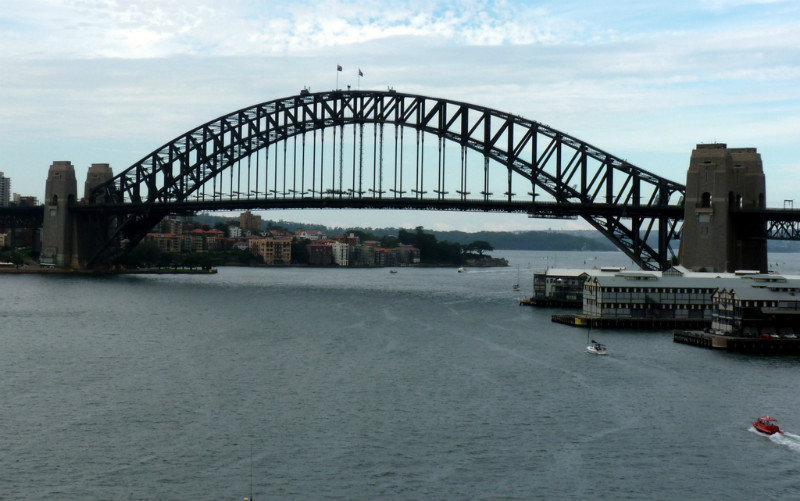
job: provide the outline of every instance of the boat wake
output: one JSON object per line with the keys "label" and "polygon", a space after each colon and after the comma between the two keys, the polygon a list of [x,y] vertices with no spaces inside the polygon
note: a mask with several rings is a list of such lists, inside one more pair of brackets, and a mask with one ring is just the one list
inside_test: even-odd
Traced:
{"label": "boat wake", "polygon": [[784,433],[776,433],[772,435],[766,435],[758,431],[752,426],[747,430],[749,431],[763,437],[767,438],[774,443],[780,445],[784,446],[792,450],[792,451],[800,453],[800,435],[799,435],[784,431]]}

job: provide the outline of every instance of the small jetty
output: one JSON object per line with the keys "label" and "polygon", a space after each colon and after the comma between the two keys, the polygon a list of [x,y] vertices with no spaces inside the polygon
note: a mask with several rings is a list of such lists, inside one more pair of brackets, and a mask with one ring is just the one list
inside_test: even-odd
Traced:
{"label": "small jetty", "polygon": [[673,341],[677,343],[686,344],[700,347],[745,353],[766,354],[800,354],[800,339],[782,338],[771,338],[735,337],[702,331],[686,330],[676,330],[673,334]]}
{"label": "small jetty", "polygon": [[647,330],[680,329],[703,329],[710,326],[712,319],[694,318],[666,318],[644,317],[603,317],[578,314],[558,314],[551,317],[551,322],[577,327],[608,328],[625,328]]}
{"label": "small jetty", "polygon": [[579,300],[551,299],[550,298],[538,299],[534,297],[520,300],[519,305],[523,306],[542,307],[563,308],[580,309],[583,303]]}

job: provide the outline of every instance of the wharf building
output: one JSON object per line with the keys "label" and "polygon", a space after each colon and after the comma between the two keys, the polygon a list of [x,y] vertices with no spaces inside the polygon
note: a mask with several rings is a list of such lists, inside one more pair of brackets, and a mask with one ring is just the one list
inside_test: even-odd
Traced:
{"label": "wharf building", "polygon": [[710,328],[715,308],[715,294],[720,290],[747,290],[751,287],[786,279],[774,275],[761,274],[755,270],[742,270],[732,273],[718,273],[692,272],[678,265],[664,272],[650,271],[621,271],[617,273],[592,276],[584,283],[582,299],[582,312],[578,314],[553,316],[553,321],[577,326],[588,325],[600,327],[674,328]]}
{"label": "wharf building", "polygon": [[789,278],[777,275],[757,275],[730,288],[721,288],[713,294],[712,320],[711,327],[704,330],[675,330],[673,334],[673,342],[709,348],[750,353],[777,354],[800,354],[800,277]]}
{"label": "wharf building", "polygon": [[713,297],[712,332],[722,335],[750,338],[786,338],[795,339],[800,332],[800,279],[788,279],[782,276],[769,275],[756,277],[749,287],[737,287],[717,290]]}
{"label": "wharf building", "polygon": [[550,268],[542,272],[534,272],[533,283],[533,296],[521,304],[535,306],[581,308],[585,282],[594,276],[612,275],[625,269],[624,267],[603,267],[590,269],[572,269]]}
{"label": "wharf building", "polygon": [[[582,316],[590,321],[599,320],[601,324],[616,325],[625,324],[619,320],[633,320],[632,326],[643,326],[662,327],[667,326],[702,327],[710,325],[713,301],[712,297],[718,288],[734,286],[747,276],[747,272],[740,274],[694,273],[684,273],[673,268],[664,273],[652,271],[632,271],[616,273],[612,276],[598,276],[590,278],[584,285]],[[636,319],[646,319],[654,322],[637,322]]]}

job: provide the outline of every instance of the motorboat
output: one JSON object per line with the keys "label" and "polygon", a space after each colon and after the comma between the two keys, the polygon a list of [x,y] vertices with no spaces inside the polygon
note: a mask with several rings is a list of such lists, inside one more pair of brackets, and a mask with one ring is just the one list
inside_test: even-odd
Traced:
{"label": "motorboat", "polygon": [[587,346],[587,352],[591,354],[600,355],[607,355],[607,350],[606,346],[591,339],[591,344]]}
{"label": "motorboat", "polygon": [[462,273],[466,272],[466,269],[463,267],[459,267],[457,271],[459,272],[457,273]]}
{"label": "motorboat", "polygon": [[762,416],[757,419],[753,422],[753,426],[756,430],[760,432],[768,435],[772,435],[776,433],[784,433],[780,429],[777,423],[777,420],[768,416]]}
{"label": "motorboat", "polygon": [[391,269],[390,272],[390,274],[396,274],[397,272],[397,270]]}

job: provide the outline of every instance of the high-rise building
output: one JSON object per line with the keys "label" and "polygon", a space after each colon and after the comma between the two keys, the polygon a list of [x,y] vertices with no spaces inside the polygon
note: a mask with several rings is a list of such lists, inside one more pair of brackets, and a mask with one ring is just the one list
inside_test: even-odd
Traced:
{"label": "high-rise building", "polygon": [[10,197],[11,193],[11,179],[4,177],[3,172],[0,172],[0,207],[5,207],[9,206]]}
{"label": "high-rise building", "polygon": [[261,216],[254,215],[249,211],[240,214],[240,227],[243,229],[247,229],[256,234],[258,234],[261,232],[262,220]]}

